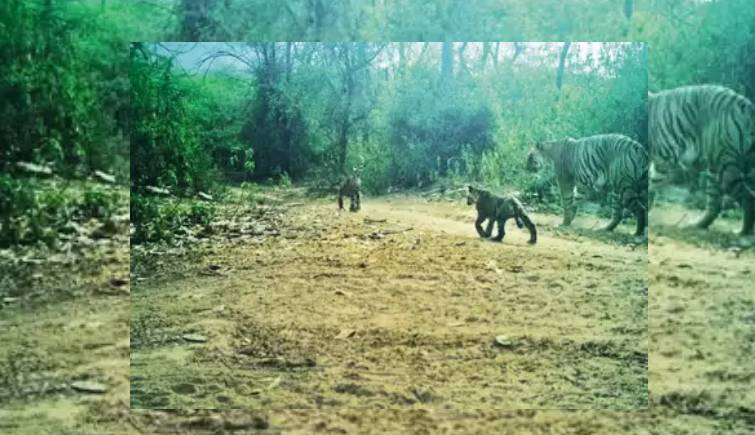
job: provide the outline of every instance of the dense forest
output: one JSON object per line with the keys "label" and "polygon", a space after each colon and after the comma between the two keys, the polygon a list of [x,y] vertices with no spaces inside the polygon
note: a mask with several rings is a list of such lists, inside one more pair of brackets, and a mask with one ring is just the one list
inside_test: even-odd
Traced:
{"label": "dense forest", "polygon": [[[753,8],[748,0],[696,1],[501,1],[471,5],[463,1],[424,2],[284,1],[263,7],[256,1],[47,1],[9,0],[2,5],[2,111],[6,120],[0,133],[3,172],[53,171],[65,177],[83,177],[102,170],[124,184],[129,182],[130,140],[135,140],[135,153],[164,153],[165,161],[138,159],[136,166],[147,177],[130,179],[138,187],[153,183],[181,189],[208,189],[218,175],[259,181],[284,175],[296,182],[308,176],[323,182],[346,168],[360,168],[369,192],[384,192],[393,182],[406,186],[431,183],[450,172],[500,186],[516,181],[519,189],[535,184],[511,165],[531,140],[547,134],[579,134],[617,130],[643,141],[638,99],[624,99],[639,76],[641,57],[647,55],[648,87],[651,92],[689,83],[722,83],[752,99],[755,95],[753,49]],[[179,52],[190,50],[192,44],[161,47],[147,44],[129,47],[129,41],[268,40],[488,40],[492,38],[503,41],[552,40],[635,40],[649,43],[648,53],[635,49],[616,57],[589,57],[566,45],[548,52],[524,43],[310,44],[296,43],[219,45],[188,65],[174,64]],[[5,239],[32,240],[18,225],[26,208],[41,208],[45,198],[31,198],[23,178],[4,176],[0,185],[7,200],[3,205]],[[164,116],[175,115],[170,125],[153,120],[140,126],[139,114],[167,101]],[[39,222],[25,227],[52,225],[64,219],[39,212]],[[603,80],[586,72],[591,68],[606,68]],[[304,95],[303,88],[318,82],[317,92]],[[145,97],[132,107],[128,102],[138,92]],[[281,160],[278,146],[291,151]],[[129,76],[136,81],[141,87],[129,88]],[[16,166],[16,162],[33,163],[38,167]],[[610,74],[623,77],[611,84]],[[620,110],[634,121],[624,122]],[[159,143],[141,146],[159,137]]]}
{"label": "dense forest", "polygon": [[[393,184],[404,187],[428,184],[451,175],[497,184],[512,184],[524,177],[525,150],[535,141],[551,137],[580,137],[602,131],[620,132],[645,142],[645,50],[643,44],[602,44],[450,43],[398,43],[390,44],[340,43],[201,44],[159,44],[150,51],[141,45],[134,56],[132,97],[134,117],[132,180],[136,186],[163,185],[180,189],[208,189],[210,166],[230,176],[238,175],[257,181],[288,176],[295,181],[307,178],[328,179],[358,169],[369,192],[382,193]],[[222,68],[205,66],[224,57],[233,60]],[[183,167],[154,167],[157,162],[182,162]],[[181,65],[185,58],[198,59],[195,65]],[[211,161],[200,161],[206,155],[214,156]]]}
{"label": "dense forest", "polygon": [[[741,237],[732,230],[748,219],[747,199],[726,197],[720,216],[708,231],[680,226],[709,203],[700,170],[669,163],[670,180],[650,212],[650,234],[633,238],[633,222],[623,222],[611,233],[596,228],[608,219],[608,196],[578,187],[580,210],[572,227],[559,225],[563,194],[551,164],[536,172],[527,168],[533,146],[556,139],[620,132],[653,153],[649,108],[654,94],[686,85],[726,85],[728,102],[755,101],[755,1],[746,0],[5,0],[0,3],[0,343],[0,429],[4,433],[286,432],[395,433],[411,432],[524,433],[691,432],[752,433],[752,294],[753,236]],[[494,204],[520,204],[502,243],[489,243],[475,219],[479,202],[467,185],[516,196]],[[350,174],[361,177],[362,208],[354,213],[339,211],[335,198]],[[682,136],[704,124],[686,105],[669,129]],[[725,163],[751,177],[755,155]],[[520,228],[522,214],[537,226],[537,244],[526,243],[534,234]],[[743,126],[737,117],[726,133]]]}

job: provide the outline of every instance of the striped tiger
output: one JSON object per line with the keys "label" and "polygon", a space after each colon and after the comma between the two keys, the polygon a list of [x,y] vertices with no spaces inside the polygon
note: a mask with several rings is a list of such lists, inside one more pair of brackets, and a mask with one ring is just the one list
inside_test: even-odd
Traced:
{"label": "striped tiger", "polygon": [[[740,233],[744,235],[752,234],[755,221],[755,141],[755,107],[747,98],[726,87],[714,85],[697,85],[680,87],[656,93],[649,93],[649,139],[651,150],[651,160],[655,163],[665,162],[689,170],[702,172],[706,182],[706,208],[704,213],[692,226],[707,229],[720,213],[723,195],[728,195],[737,200],[743,208],[744,216]],[[662,180],[662,174],[657,174],[652,181]]]}
{"label": "striped tiger", "polygon": [[642,145],[626,136],[618,134],[602,134],[579,139],[570,138],[538,143],[530,150],[527,160],[527,168],[533,172],[539,170],[543,158],[553,162],[558,184],[560,188],[564,212],[562,225],[566,226],[570,225],[576,213],[576,207],[574,203],[574,192],[576,184],[602,191],[609,191],[613,201],[613,215],[611,220],[603,229],[611,232],[621,221],[624,215],[624,210],[630,210],[637,218],[636,236],[642,236],[647,228],[648,172],[648,157],[646,151]]}
{"label": "striped tiger", "polygon": [[344,210],[343,202],[344,197],[350,198],[350,211],[353,212],[359,211],[361,207],[361,179],[355,174],[344,179],[339,186],[338,191],[338,202],[339,210]]}

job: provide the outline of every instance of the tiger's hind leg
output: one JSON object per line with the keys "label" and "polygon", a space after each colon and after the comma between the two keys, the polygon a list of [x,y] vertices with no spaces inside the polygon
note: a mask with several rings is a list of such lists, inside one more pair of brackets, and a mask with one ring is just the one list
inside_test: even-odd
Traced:
{"label": "tiger's hind leg", "polygon": [[648,222],[648,216],[646,210],[639,210],[635,212],[637,223],[635,234],[636,237],[641,237],[645,235],[647,230]]}
{"label": "tiger's hind leg", "polygon": [[707,229],[718,216],[721,212],[722,200],[720,191],[715,179],[708,173],[706,173],[706,208],[704,214],[695,222],[690,226],[699,229]]}
{"label": "tiger's hind leg", "polygon": [[740,235],[745,236],[753,235],[755,224],[755,197],[748,195],[742,200],[743,214],[743,222],[742,227],[740,231]]}
{"label": "tiger's hind leg", "polygon": [[517,219],[522,221],[523,225],[528,229],[530,234],[530,238],[528,241],[529,244],[535,244],[537,241],[537,231],[535,226],[526,213],[521,212],[517,218]]}

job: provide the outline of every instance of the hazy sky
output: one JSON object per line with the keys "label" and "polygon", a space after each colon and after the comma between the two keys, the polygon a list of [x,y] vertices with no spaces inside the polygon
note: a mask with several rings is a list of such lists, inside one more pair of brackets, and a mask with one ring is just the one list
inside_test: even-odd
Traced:
{"label": "hazy sky", "polygon": [[[189,71],[195,71],[201,61],[211,54],[221,50],[232,51],[242,48],[245,43],[210,42],[188,43],[165,42],[157,46],[157,51],[165,55],[171,51],[176,55],[178,63]],[[558,62],[558,54],[563,46],[562,42],[529,42],[521,44],[526,45],[526,51],[518,60],[518,62],[527,62],[529,58],[534,62],[550,62],[555,66]],[[580,61],[585,61],[590,54],[597,62],[605,56],[615,56],[617,43],[591,42],[573,42],[569,52],[570,58],[577,56]],[[247,68],[243,63],[230,57],[216,58],[211,69],[216,70],[230,67],[243,70]],[[468,42],[465,52],[466,56],[477,57],[482,49],[482,43],[476,42]],[[514,44],[505,42],[501,46],[500,55],[501,59],[510,58],[514,51]],[[383,56],[377,60],[387,66],[397,60],[387,56]],[[410,51],[418,52],[425,42],[411,43]],[[431,49],[440,57],[441,43],[432,43]],[[209,64],[205,63],[201,70],[204,71]],[[456,43],[457,50],[462,43]]]}

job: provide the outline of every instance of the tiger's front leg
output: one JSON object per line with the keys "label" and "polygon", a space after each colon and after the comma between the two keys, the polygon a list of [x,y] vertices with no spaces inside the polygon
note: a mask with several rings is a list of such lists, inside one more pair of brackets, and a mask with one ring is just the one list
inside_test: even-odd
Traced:
{"label": "tiger's front leg", "polygon": [[705,172],[706,182],[706,208],[704,213],[691,227],[699,229],[707,229],[718,216],[721,212],[722,200],[720,190],[717,182],[709,172]]}
{"label": "tiger's front leg", "polygon": [[613,209],[612,220],[602,229],[605,231],[613,231],[618,225],[621,221],[623,217],[623,204],[622,200],[618,198],[613,194],[611,199],[615,201]]}
{"label": "tiger's front leg", "polygon": [[482,223],[484,222],[486,218],[482,215],[478,214],[478,216],[475,222],[475,227],[478,233],[481,238],[485,238],[489,237],[489,234],[486,234],[482,227]]}
{"label": "tiger's front leg", "polygon": [[[503,239],[505,235],[505,223],[507,219],[499,219],[498,221],[497,219],[498,229],[498,234],[492,240],[497,242],[501,242]],[[491,218],[491,222],[493,221]]]}
{"label": "tiger's front leg", "polygon": [[574,203],[574,183],[560,183],[560,187],[562,200],[562,204],[564,212],[562,226],[569,226],[573,220],[576,213],[576,209]]}
{"label": "tiger's front leg", "polygon": [[490,237],[492,234],[493,229],[495,222],[492,218],[488,220],[488,223],[486,228],[484,232],[486,238]]}

